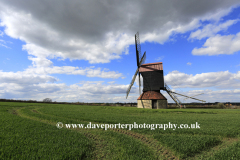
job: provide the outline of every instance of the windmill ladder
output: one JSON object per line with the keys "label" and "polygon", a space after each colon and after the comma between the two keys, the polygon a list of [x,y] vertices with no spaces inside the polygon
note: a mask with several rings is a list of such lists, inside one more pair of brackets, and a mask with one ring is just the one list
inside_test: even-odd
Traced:
{"label": "windmill ladder", "polygon": [[166,91],[175,102],[177,105],[178,106],[181,108],[181,101],[173,94],[172,93],[171,89],[168,87],[166,83],[165,84]]}

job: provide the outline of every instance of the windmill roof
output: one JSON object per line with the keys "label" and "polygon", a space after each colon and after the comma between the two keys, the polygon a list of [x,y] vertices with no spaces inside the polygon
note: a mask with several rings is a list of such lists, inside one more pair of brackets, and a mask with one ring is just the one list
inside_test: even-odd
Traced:
{"label": "windmill roof", "polygon": [[152,63],[142,64],[139,69],[139,72],[156,71],[159,70],[163,70],[163,67],[162,62],[155,62],[157,63]]}
{"label": "windmill roof", "polygon": [[167,100],[160,92],[152,91],[145,91],[147,92],[143,92],[139,97],[137,100]]}

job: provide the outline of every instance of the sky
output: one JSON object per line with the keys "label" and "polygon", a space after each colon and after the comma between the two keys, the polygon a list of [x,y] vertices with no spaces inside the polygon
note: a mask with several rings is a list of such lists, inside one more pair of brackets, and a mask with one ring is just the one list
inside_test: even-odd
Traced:
{"label": "sky", "polygon": [[[54,101],[63,102],[137,102],[139,94],[137,81],[133,86],[127,100],[126,95],[127,89],[137,68],[134,35],[139,32],[142,54],[146,51],[146,63],[163,62],[164,80],[172,90],[178,93],[190,96],[201,94],[195,97],[209,102],[240,102],[240,0],[186,0],[182,1],[176,0],[145,1],[109,0],[50,0],[0,0],[0,99],[16,99],[41,101],[45,98],[50,98]],[[178,96],[181,102],[197,102],[197,101]],[[161,91],[171,104],[173,101],[165,91]]]}

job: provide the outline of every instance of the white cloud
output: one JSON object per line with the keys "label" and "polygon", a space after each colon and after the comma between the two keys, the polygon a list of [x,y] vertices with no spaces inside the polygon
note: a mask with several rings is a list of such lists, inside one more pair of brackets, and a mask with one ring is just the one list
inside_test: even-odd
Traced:
{"label": "white cloud", "polygon": [[[237,0],[228,0],[220,2],[216,0],[209,2],[188,0],[183,3],[179,1],[170,1],[164,2],[158,1],[150,3],[143,1],[134,2],[126,1],[117,2],[103,1],[69,1],[63,4],[63,1],[47,1],[39,3],[37,0],[26,1],[26,3],[22,3],[17,0],[13,1],[1,0],[0,11],[1,26],[5,27],[5,33],[14,38],[20,39],[27,43],[23,48],[30,54],[42,59],[47,58],[51,58],[87,60],[90,63],[107,63],[114,59],[120,59],[122,54],[128,54],[128,46],[135,43],[133,37],[137,30],[141,32],[141,42],[149,41],[150,42],[157,42],[162,44],[168,40],[170,36],[176,33],[184,33],[200,26],[199,20],[216,20],[229,13],[232,6],[236,6],[240,2]],[[43,63],[39,61],[35,65],[49,65],[49,63]],[[186,9],[186,3],[188,4]]]}
{"label": "white cloud", "polygon": [[44,75],[30,74],[19,72],[4,72],[0,71],[0,82],[3,83],[15,83],[20,85],[35,84],[49,82],[53,82],[57,81],[57,79],[53,77],[48,75]]}
{"label": "white cloud", "polygon": [[162,60],[164,57],[165,56],[161,56],[157,58],[154,60],[158,61]]}
{"label": "white cloud", "polygon": [[221,8],[217,9],[217,11],[210,12],[206,13],[206,15],[200,19],[203,21],[207,21],[206,20],[210,21],[214,21],[217,22],[221,20],[222,18],[223,17],[227,15],[232,11],[234,7],[239,6],[237,5],[235,6],[234,6],[227,8]]}
{"label": "white cloud", "polygon": [[1,25],[6,27],[5,29],[5,33],[10,36],[14,38],[18,38],[28,43],[22,47],[31,55],[44,58],[49,57],[58,57],[64,59],[68,58],[73,59],[87,60],[91,63],[107,63],[114,59],[119,59],[123,51],[125,51],[125,54],[128,54],[128,45],[134,43],[134,39],[126,34],[109,32],[104,36],[105,40],[101,41],[97,39],[92,40],[95,42],[91,43],[87,41],[73,35],[67,35],[63,32],[58,32],[48,24],[42,22],[34,18],[32,14],[28,13],[20,12],[11,11],[2,12],[1,17]]}
{"label": "white cloud", "polygon": [[53,101],[59,101],[59,102],[63,101],[72,102],[70,101],[76,102],[80,101],[81,102],[119,102],[119,100],[127,102],[134,102],[137,98],[136,92],[136,88],[134,86],[127,100],[126,95],[127,85],[113,84],[106,84],[102,81],[85,81],[79,84],[75,84],[68,86],[63,83],[58,84],[54,83],[27,83],[23,85],[19,82],[5,82],[0,84],[0,96],[5,98],[18,99],[33,99],[40,101],[47,97],[53,99]]}
{"label": "white cloud", "polygon": [[[0,46],[2,46],[9,49],[11,48],[6,45],[7,42],[5,40],[0,39]],[[0,33],[1,34],[1,33]],[[1,36],[1,35],[0,36]]]}
{"label": "white cloud", "polygon": [[30,73],[39,74],[59,74],[76,75],[84,75],[88,77],[94,77],[105,78],[109,78],[116,79],[121,77],[123,79],[125,78],[122,73],[120,73],[113,71],[109,71],[108,69],[104,68],[105,69],[97,68],[96,67],[96,70],[94,66],[84,68],[84,69],[82,68],[70,66],[60,66],[62,67],[57,66],[53,66],[51,67],[30,67],[26,69],[23,73],[23,74],[26,73],[32,74]]}
{"label": "white cloud", "polygon": [[[127,100],[126,97],[126,93],[127,85],[113,84],[106,84],[102,81],[96,81],[94,82],[86,81],[81,83],[68,86],[62,83],[58,84],[54,83],[44,83],[34,84],[20,85],[17,83],[0,83],[0,96],[5,98],[18,99],[31,99],[40,101],[47,97],[59,102],[65,101],[66,102],[112,102],[136,102],[138,97],[139,97],[138,92],[138,88],[133,86],[132,92],[129,95]],[[182,91],[172,89],[175,91],[175,92],[189,96],[192,96],[201,93],[205,93],[202,95],[196,96],[196,98],[204,100],[208,102],[217,102],[215,101],[221,102],[238,101],[239,97],[240,89],[226,90],[210,90],[206,89],[202,90],[194,90],[182,92]],[[162,91],[163,95],[167,98],[169,102],[173,103],[172,99],[168,96],[166,92]],[[191,102],[196,101],[189,99],[183,102]],[[178,96],[179,100],[183,100],[185,97]]]}
{"label": "white cloud", "polygon": [[[111,84],[107,84],[107,85],[102,82],[104,81],[85,81],[81,83],[79,84],[81,85],[73,84],[75,85],[70,85],[70,88],[81,91],[86,92],[93,94],[126,94],[126,92],[128,85]],[[134,88],[133,89],[134,91]]]}
{"label": "white cloud", "polygon": [[193,39],[195,38],[200,40],[206,37],[211,37],[213,36],[220,31],[225,30],[230,26],[237,23],[240,20],[229,20],[225,22],[220,24],[219,23],[213,24],[209,24],[205,26],[201,29],[199,29],[196,31],[191,33],[189,37],[189,39]]}
{"label": "white cloud", "polygon": [[192,54],[195,55],[210,55],[208,56],[223,54],[232,54],[240,50],[240,33],[235,34],[237,35],[229,35],[223,36],[219,35],[219,34],[213,37],[208,38],[204,45],[203,44],[203,48],[195,48],[192,50]]}
{"label": "white cloud", "polygon": [[5,33],[0,30],[0,36],[2,37],[4,34]]}
{"label": "white cloud", "polygon": [[189,62],[186,64],[191,66],[193,64]]}
{"label": "white cloud", "polygon": [[[63,83],[52,83],[58,80],[50,76],[44,75],[31,75],[19,73],[20,72],[15,73],[3,72],[1,71],[0,84],[0,96],[5,98],[26,99],[30,99],[41,100],[48,97],[54,100],[52,101],[94,102],[135,102],[138,97],[138,87],[133,86],[128,98],[126,100],[126,92],[128,85],[116,84],[114,82],[106,83],[105,85],[104,81],[84,81],[77,84],[73,84],[68,86]],[[204,95],[197,96],[196,98],[201,99],[212,102],[219,101],[235,101],[239,98],[240,88],[239,82],[240,78],[240,72],[235,73],[231,73],[227,71],[223,72],[219,72],[205,73],[194,75],[190,75],[176,71],[174,71],[165,76],[165,81],[178,93],[190,96],[195,95],[200,93],[204,93]],[[188,87],[197,88],[212,87],[214,86],[217,88],[228,88],[228,90],[194,90],[184,92],[174,89]],[[164,91],[163,94],[167,97],[169,102],[173,102],[172,101],[169,96],[168,97]],[[234,90],[229,90],[232,86]],[[194,100],[189,100],[190,103]]]}
{"label": "white cloud", "polygon": [[[40,71],[40,67],[36,70],[32,67],[32,70],[29,69],[22,72],[6,72],[0,71],[0,97],[14,99],[12,98],[23,99],[30,99],[41,100],[47,97],[52,98],[56,101],[91,101],[108,102],[107,100],[111,101],[115,94],[121,94],[124,98],[127,90],[127,85],[121,85],[112,83],[104,84],[103,81],[97,82],[93,82],[87,81],[80,84],[75,84],[68,86],[63,83],[54,83],[59,80],[49,75],[38,73]],[[84,74],[90,77],[93,76],[104,78],[119,78],[113,76],[119,76],[114,72],[107,72],[107,70],[102,71],[99,69],[94,70],[93,67],[83,70]],[[74,72],[68,74],[82,74],[76,68],[68,66],[65,68],[60,67],[58,68],[53,68],[52,73],[66,73],[71,70]],[[136,90],[133,86],[131,93],[132,93]],[[126,100],[131,102],[131,99]],[[106,93],[106,96],[102,95]],[[46,69],[45,67],[41,69]],[[34,73],[35,70],[37,73]]]}
{"label": "white cloud", "polygon": [[50,94],[56,94],[62,90],[66,89],[68,87],[64,84],[48,83],[42,83],[34,84],[28,83],[23,85],[15,82],[13,83],[1,83],[0,86],[0,90],[2,91],[0,94],[0,96],[9,99],[14,99],[12,98],[23,99],[30,99],[41,100],[47,97],[52,95]]}
{"label": "white cloud", "polygon": [[114,82],[116,81],[111,81],[106,83],[112,84],[116,83]]}
{"label": "white cloud", "polygon": [[187,74],[177,71],[173,71],[169,73],[164,77],[165,82],[170,85],[174,88],[202,88],[207,87],[226,88],[240,88],[240,71],[239,71],[236,73],[230,73],[229,71],[213,72],[203,73],[194,75],[190,74],[191,75]]}
{"label": "white cloud", "polygon": [[126,92],[128,85],[123,85],[111,83],[109,84],[104,84],[104,82],[102,81],[84,81],[84,82],[77,84],[70,85],[70,90],[65,93],[64,91],[64,94],[71,95],[76,95],[78,96],[73,98],[72,97],[73,101],[79,101],[79,99],[85,102],[87,101],[88,102],[135,102],[138,96],[136,93],[137,89],[133,86],[133,87],[130,94],[129,95],[127,100],[126,97]]}
{"label": "white cloud", "polygon": [[[98,102],[124,101],[125,97],[125,93],[128,85],[121,85],[113,83],[105,84],[102,82],[85,82],[83,85],[75,84],[69,86],[55,83],[57,79],[47,74],[62,74],[83,75],[88,77],[115,78],[124,78],[122,74],[115,71],[110,71],[106,69],[92,67],[54,66],[52,59],[86,60],[90,63],[108,63],[112,60],[116,59],[120,59],[123,54],[128,54],[128,46],[134,44],[134,34],[140,30],[141,42],[156,42],[162,44],[169,40],[169,37],[177,33],[184,33],[196,29],[202,25],[201,21],[209,20],[218,23],[222,17],[230,13],[233,7],[239,4],[239,0],[230,0],[220,1],[216,0],[208,1],[191,0],[179,1],[157,1],[150,3],[146,1],[139,1],[135,2],[125,1],[71,1],[65,2],[57,0],[40,2],[36,0],[28,0],[24,3],[17,0],[2,0],[0,3],[0,17],[1,21],[0,25],[5,28],[3,33],[13,38],[22,40],[25,44],[22,49],[27,51],[33,65],[21,72],[1,72],[0,97],[18,98],[23,99],[27,97],[39,100],[48,97],[52,98],[57,101],[100,101]],[[202,87],[218,85],[217,87],[226,87],[228,84],[238,86],[237,80],[239,79],[240,73],[234,74],[227,72],[204,73],[194,76],[178,72],[172,72],[166,76],[166,81],[172,85],[173,81],[178,83],[173,87]],[[219,36],[206,41],[204,50],[195,49],[192,54],[217,54],[223,48],[219,48],[225,41]],[[216,33],[230,26],[233,21],[230,21],[219,28],[213,25],[208,27],[214,29],[211,33],[207,28],[203,28],[200,32],[208,36]],[[229,53],[234,52],[240,49],[235,45],[240,43],[238,41],[238,36],[233,37],[228,43],[237,43],[230,45],[230,51],[225,47],[223,51]],[[136,101],[138,89],[133,85],[132,92],[127,101]],[[194,37],[201,38],[196,32]],[[0,45],[8,46],[3,41]],[[212,51],[211,45],[217,49]],[[214,43],[216,39],[220,44]]]}
{"label": "white cloud", "polygon": [[7,46],[1,43],[0,42],[0,46],[2,46],[9,49],[11,48]]}
{"label": "white cloud", "polygon": [[40,67],[38,66],[43,67],[47,67],[52,65],[53,63],[51,61],[44,57],[35,57],[29,56],[28,59],[31,60],[34,67]]}

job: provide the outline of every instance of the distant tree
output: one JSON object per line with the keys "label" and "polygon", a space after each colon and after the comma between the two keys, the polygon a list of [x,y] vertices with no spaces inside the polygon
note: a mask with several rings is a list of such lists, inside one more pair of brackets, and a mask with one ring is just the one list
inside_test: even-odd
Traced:
{"label": "distant tree", "polygon": [[222,109],[226,108],[224,104],[223,103],[219,103],[217,104],[218,108],[220,108]]}
{"label": "distant tree", "polygon": [[44,101],[42,102],[52,102],[52,99],[48,98],[46,98],[42,100]]}

